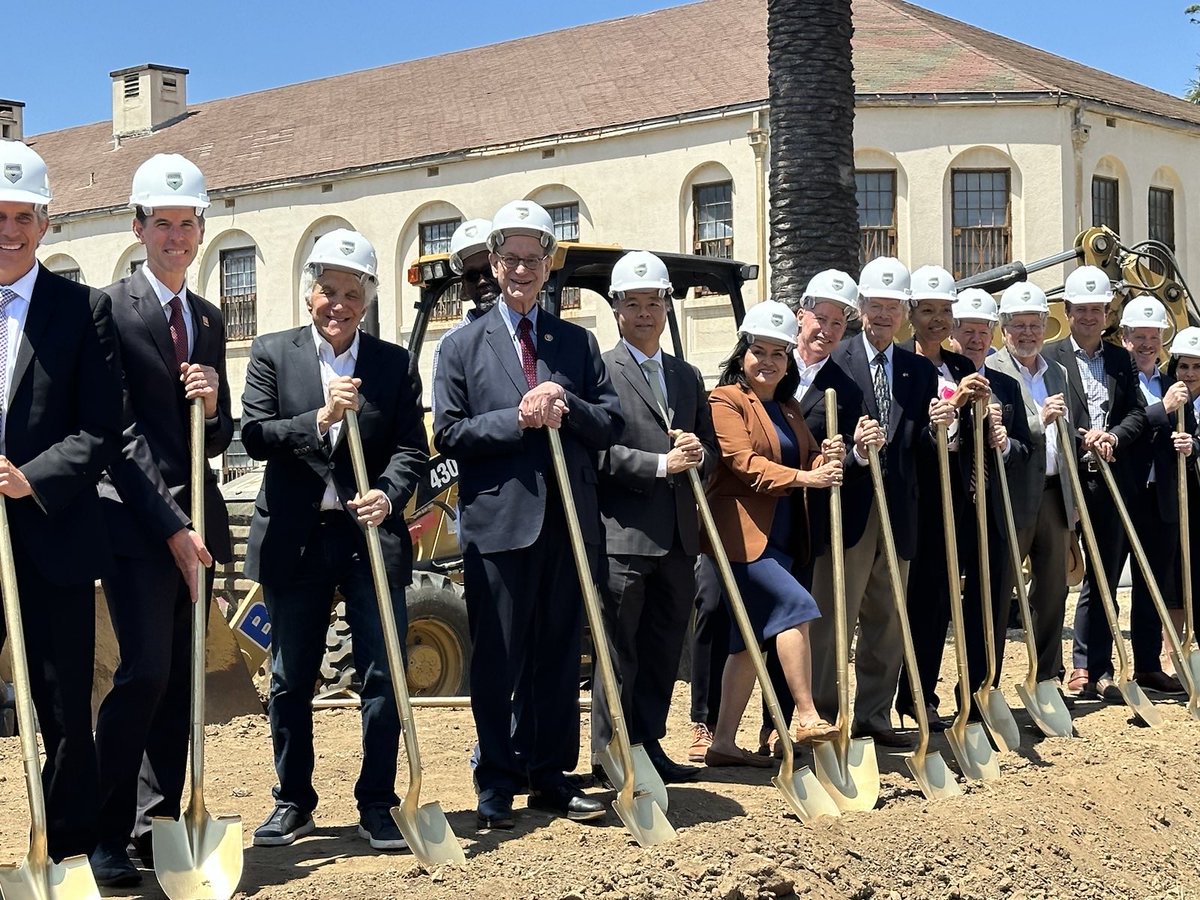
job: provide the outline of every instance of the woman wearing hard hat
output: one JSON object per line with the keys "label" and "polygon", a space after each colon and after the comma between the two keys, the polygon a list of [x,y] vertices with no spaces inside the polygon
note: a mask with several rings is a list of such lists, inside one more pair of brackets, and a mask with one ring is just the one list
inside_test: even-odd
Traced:
{"label": "woman wearing hard hat", "polygon": [[[1170,344],[1170,357],[1166,369],[1166,381],[1171,384],[1182,383],[1187,387],[1193,422],[1200,422],[1200,328],[1193,326],[1180,330]],[[1188,508],[1186,512],[1190,526],[1189,530],[1190,546],[1190,571],[1184,571],[1181,564],[1178,568],[1180,579],[1191,578],[1194,605],[1196,588],[1200,583],[1200,473],[1193,462],[1189,461],[1187,468]],[[1182,634],[1184,616],[1183,601],[1184,593],[1182,580],[1177,587],[1178,607],[1170,610],[1172,619],[1178,633]],[[1200,427],[1192,429],[1193,436],[1200,436]]]}
{"label": "woman wearing hard hat", "polygon": [[[791,574],[794,561],[808,552],[808,526],[801,488],[825,488],[841,483],[845,447],[840,435],[817,445],[793,396],[799,379],[792,351],[797,337],[797,318],[784,304],[766,300],[746,313],[734,351],[724,365],[718,385],[709,397],[722,461],[707,492],[713,513],[759,643],[774,636],[778,656],[796,704],[796,742],[827,739],[837,731],[814,708],[811,692],[811,660],[807,623],[820,615],[815,601]],[[730,655],[724,671],[719,718],[705,762],[708,766],[772,766],[772,759],[740,749],[734,740],[755,679],[752,662],[739,632],[730,635]]]}

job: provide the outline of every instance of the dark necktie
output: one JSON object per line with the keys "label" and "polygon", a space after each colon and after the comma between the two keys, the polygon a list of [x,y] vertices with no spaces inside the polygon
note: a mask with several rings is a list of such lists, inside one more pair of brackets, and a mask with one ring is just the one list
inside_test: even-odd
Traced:
{"label": "dark necktie", "polygon": [[189,356],[187,334],[183,314],[182,302],[178,296],[173,296],[169,303],[170,313],[168,324],[176,359],[177,367],[187,362]]}
{"label": "dark necktie", "polygon": [[518,339],[521,349],[521,356],[522,368],[529,388],[535,387],[538,382],[537,377],[537,358],[536,349],[532,337],[532,323],[528,318],[522,317],[518,324]]}
{"label": "dark necktie", "polygon": [[885,352],[880,351],[874,359],[873,387],[879,415],[879,422],[886,435],[889,430],[891,406],[890,386],[886,368],[887,358]]}
{"label": "dark necktie", "polygon": [[0,433],[2,433],[3,419],[7,412],[8,380],[8,346],[9,342],[7,308],[10,303],[18,298],[18,294],[6,287],[0,287]]}

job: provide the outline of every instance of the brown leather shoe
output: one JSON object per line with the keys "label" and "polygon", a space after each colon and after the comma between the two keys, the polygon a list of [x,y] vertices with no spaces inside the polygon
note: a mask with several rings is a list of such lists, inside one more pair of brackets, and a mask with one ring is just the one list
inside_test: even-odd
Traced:
{"label": "brown leather shoe", "polygon": [[852,737],[860,738],[867,737],[872,738],[877,745],[897,749],[911,749],[915,746],[912,740],[906,736],[901,735],[891,728],[869,729],[856,726],[852,731]]}
{"label": "brown leather shoe", "polygon": [[693,734],[693,740],[688,752],[688,761],[696,763],[703,763],[707,751],[712,743],[712,734],[706,723],[692,722],[691,726]]}
{"label": "brown leather shoe", "polygon": [[1076,668],[1072,672],[1067,684],[1067,693],[1078,695],[1084,693],[1089,683],[1088,669]]}

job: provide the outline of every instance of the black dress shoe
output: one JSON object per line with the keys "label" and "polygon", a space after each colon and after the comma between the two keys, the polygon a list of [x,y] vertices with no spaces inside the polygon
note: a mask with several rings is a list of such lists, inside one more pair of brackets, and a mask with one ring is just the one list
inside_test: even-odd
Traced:
{"label": "black dress shoe", "polygon": [[128,854],[120,844],[101,843],[89,856],[90,866],[97,885],[105,887],[129,887],[141,884],[143,877],[131,861]]}
{"label": "black dress shoe", "polygon": [[616,790],[615,785],[609,777],[603,766],[595,763],[592,767],[592,777],[594,786],[610,790]]}
{"label": "black dress shoe", "polygon": [[886,728],[872,729],[855,727],[852,731],[852,737],[869,737],[873,739],[876,745],[899,749],[913,749],[914,745],[911,739],[898,733],[890,727]]}
{"label": "black dress shoe", "polygon": [[[939,733],[943,732],[947,729],[947,725],[938,712],[936,706],[927,703],[926,708],[926,714],[930,733]],[[915,728],[917,720],[912,708],[903,708],[897,707],[897,714],[899,715],[902,728],[906,718],[912,720]]]}
{"label": "black dress shoe", "polygon": [[675,763],[660,750],[656,752],[648,752],[648,757],[665,784],[676,784],[688,782],[696,778],[701,771],[699,767]]}
{"label": "black dress shoe", "polygon": [[511,830],[514,826],[514,819],[511,797],[500,794],[493,794],[489,796],[481,796],[479,802],[477,810],[477,824],[479,829]]}
{"label": "black dress shoe", "polygon": [[576,821],[588,821],[605,817],[606,807],[599,801],[589,798],[581,791],[564,780],[562,783],[531,791],[528,803],[530,808],[552,813]]}

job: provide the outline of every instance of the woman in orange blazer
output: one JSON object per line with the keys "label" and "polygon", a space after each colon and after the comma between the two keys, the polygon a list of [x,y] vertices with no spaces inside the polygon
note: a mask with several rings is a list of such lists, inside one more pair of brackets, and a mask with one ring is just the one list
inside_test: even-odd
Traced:
{"label": "woman in orange blazer", "polygon": [[[796,705],[798,743],[831,738],[837,730],[818,715],[811,698],[811,662],[807,623],[820,616],[814,599],[792,575],[793,563],[807,555],[807,517],[802,488],[826,488],[841,483],[844,445],[839,435],[818,446],[793,395],[800,380],[793,355],[798,321],[784,304],[767,300],[749,310],[739,332],[739,339],[709,399],[722,462],[707,489],[709,503],[759,644],[774,636],[779,659]],[[740,749],[735,743],[738,727],[755,681],[754,669],[740,634],[735,628],[730,635],[730,655],[724,671],[719,718],[705,762],[708,766],[772,766],[772,759]]]}

